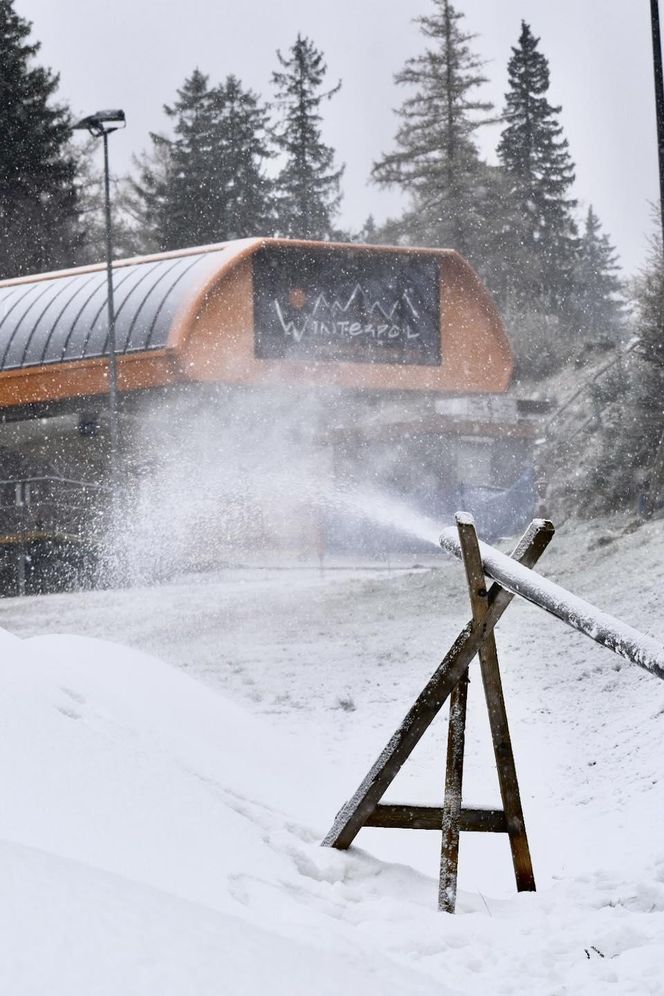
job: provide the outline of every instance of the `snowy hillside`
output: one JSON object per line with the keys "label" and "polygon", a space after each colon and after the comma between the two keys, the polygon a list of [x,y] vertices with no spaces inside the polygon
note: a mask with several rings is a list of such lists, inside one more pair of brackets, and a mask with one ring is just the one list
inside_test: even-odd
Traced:
{"label": "snowy hillside", "polygon": [[[234,570],[151,589],[62,595],[0,602],[1,647],[0,856],[1,991],[14,994],[259,994],[517,994],[664,994],[664,845],[660,831],[664,814],[664,685],[527,606],[512,606],[496,631],[516,757],[539,892],[515,896],[506,839],[466,835],[461,850],[459,913],[453,917],[436,913],[439,834],[365,829],[347,854],[322,849],[319,841],[468,616],[460,564],[433,550],[425,566],[414,569]],[[657,522],[632,531],[617,519],[608,531],[576,526],[557,535],[541,563],[543,573],[663,641],[659,596],[664,578],[664,536]],[[445,718],[440,718],[389,792],[391,800],[440,802],[443,781]],[[490,806],[498,796],[478,680],[471,681],[465,800]]]}

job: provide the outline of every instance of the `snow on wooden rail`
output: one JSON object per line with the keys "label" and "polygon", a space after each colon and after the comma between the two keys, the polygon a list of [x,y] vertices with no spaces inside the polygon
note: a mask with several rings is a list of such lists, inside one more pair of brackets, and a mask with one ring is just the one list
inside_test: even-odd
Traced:
{"label": "snow on wooden rail", "polygon": [[[588,602],[485,543],[479,542],[484,573],[506,590],[538,606],[617,654],[636,664],[659,678],[664,680],[664,646],[652,638],[644,635],[629,625],[604,612]],[[461,559],[462,553],[457,528],[445,528],[440,537],[440,547]],[[471,519],[459,512],[457,520]]]}

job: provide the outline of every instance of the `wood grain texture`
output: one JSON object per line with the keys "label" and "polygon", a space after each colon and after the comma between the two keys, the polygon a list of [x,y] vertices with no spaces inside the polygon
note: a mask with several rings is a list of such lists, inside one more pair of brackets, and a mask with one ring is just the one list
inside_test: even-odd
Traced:
{"label": "wood grain texture", "polygon": [[[490,633],[480,648],[479,655],[481,674],[487,705],[498,778],[509,838],[518,891],[535,891],[536,886],[526,831],[502,685],[494,634]],[[489,609],[487,589],[478,540],[474,525],[466,522],[458,522],[458,529],[474,619],[480,623],[485,619]]]}

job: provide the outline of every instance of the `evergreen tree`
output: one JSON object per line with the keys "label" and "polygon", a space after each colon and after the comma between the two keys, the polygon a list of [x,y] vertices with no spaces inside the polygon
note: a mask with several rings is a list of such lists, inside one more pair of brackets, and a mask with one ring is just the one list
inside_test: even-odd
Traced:
{"label": "evergreen tree", "polygon": [[[81,264],[97,263],[106,259],[106,241],[104,207],[104,180],[99,139],[90,137],[84,144],[76,147],[79,207],[84,232],[76,260]],[[114,258],[124,258],[152,251],[152,244],[142,239],[131,210],[133,201],[128,196],[129,180],[125,177],[119,178],[111,174],[112,240]]]}
{"label": "evergreen tree", "polygon": [[557,116],[562,108],[550,104],[547,97],[550,75],[547,59],[538,49],[539,41],[523,21],[521,33],[508,64],[509,91],[506,95],[504,119],[507,123],[498,146],[499,159],[511,182],[511,195],[519,225],[513,231],[509,255],[513,259],[514,290],[529,307],[536,300],[547,312],[562,317],[571,294],[578,242],[573,213],[576,202],[568,196],[574,177],[574,167]]}
{"label": "evergreen tree", "polygon": [[[635,283],[634,292],[636,334],[626,346],[614,350],[607,361],[604,355],[592,379],[586,380],[586,388],[592,387],[592,394],[576,392],[584,410],[579,411],[579,420],[586,415],[592,401],[597,407],[597,416],[580,439],[575,432],[575,443],[567,447],[564,432],[560,433],[557,442],[561,454],[558,479],[564,481],[572,478],[568,468],[574,467],[576,507],[591,515],[628,508],[647,516],[664,506],[664,425],[662,417],[662,396],[664,392],[664,262],[659,225],[660,216],[657,210],[657,235],[651,244],[647,266]],[[568,503],[565,511],[577,510]],[[586,471],[579,474],[578,468],[585,465]]]}
{"label": "evergreen tree", "polygon": [[67,108],[52,103],[60,78],[47,69],[33,64],[41,44],[29,41],[32,25],[14,11],[14,0],[0,0],[0,193],[0,275],[7,277],[74,264],[80,240],[76,180],[76,160],[68,146],[71,133],[71,123]]}
{"label": "evergreen tree", "polygon": [[658,209],[655,214],[657,221],[656,236],[652,239],[646,268],[636,282],[635,293],[638,344],[633,351],[633,372],[618,435],[611,452],[623,456],[617,481],[622,493],[632,497],[637,490],[637,501],[642,513],[648,516],[664,506],[664,421],[662,417],[662,398],[664,394],[664,250],[659,222],[661,215]]}
{"label": "evergreen tree", "polygon": [[165,227],[168,223],[167,217],[168,211],[169,180],[171,171],[171,145],[162,134],[151,133],[152,148],[133,158],[133,165],[137,172],[137,178],[130,176],[128,184],[123,191],[123,197],[133,236],[139,248],[139,253],[148,254],[164,250],[167,245],[167,234]]}
{"label": "evergreen tree", "polygon": [[320,105],[340,91],[341,83],[326,91],[322,90],[327,68],[323,55],[309,39],[299,34],[287,57],[277,52],[281,70],[273,73],[277,104],[281,110],[281,119],[274,132],[275,142],[284,159],[284,164],[276,180],[278,227],[283,236],[311,239],[327,239],[333,236],[333,220],[341,201],[340,184],[343,168],[335,169],[334,150],[322,141]]}
{"label": "evergreen tree", "polygon": [[165,114],[174,121],[174,139],[152,133],[153,151],[140,162],[140,178],[133,186],[139,200],[137,214],[155,248],[164,250],[216,242],[270,232],[273,223],[271,188],[264,171],[264,163],[270,156],[267,140],[267,111],[254,93],[243,88],[236,76],[229,76],[223,84],[210,88],[207,76],[196,69],[184,83],[173,106],[164,106]]}
{"label": "evergreen tree", "polygon": [[224,192],[223,213],[223,225],[229,238],[271,234],[274,225],[272,184],[264,172],[264,167],[272,155],[268,143],[268,110],[253,91],[245,90],[236,76],[230,74],[224,82],[212,91],[212,112],[216,119],[220,144],[223,151],[220,165],[221,181]]}
{"label": "evergreen tree", "polygon": [[404,68],[395,78],[396,84],[408,87],[411,92],[398,112],[401,122],[396,137],[397,150],[383,157],[373,168],[373,179],[382,186],[398,186],[411,196],[412,207],[403,220],[403,229],[409,241],[450,246],[471,257],[482,257],[486,232],[485,219],[491,187],[487,168],[480,161],[474,138],[476,130],[488,121],[492,105],[477,96],[477,90],[486,80],[481,71],[482,63],[468,46],[475,36],[463,32],[459,23],[463,16],[448,0],[433,0],[435,13],[415,19],[422,33],[431,43],[422,54],[408,60]]}
{"label": "evergreen tree", "polygon": [[365,244],[377,244],[380,240],[380,235],[378,227],[372,214],[370,212],[359,232],[355,234],[353,240]]}
{"label": "evergreen tree", "polygon": [[662,237],[658,222],[660,217],[659,212],[652,209],[656,219],[656,234],[650,241],[647,265],[635,281],[634,296],[636,307],[637,327],[640,344],[639,352],[646,357],[664,366],[664,248],[662,244]]}
{"label": "evergreen tree", "polygon": [[575,306],[580,319],[584,343],[587,347],[614,345],[619,339],[625,327],[625,308],[622,285],[618,276],[619,268],[615,251],[606,235],[602,233],[598,217],[590,205],[586,218],[585,227],[580,240],[575,278],[576,296]]}
{"label": "evergreen tree", "polygon": [[177,92],[177,99],[173,105],[164,105],[164,112],[174,123],[174,138],[170,139],[161,133],[151,133],[152,151],[142,158],[140,177],[134,186],[138,197],[137,216],[153,249],[161,251],[222,240],[219,236],[207,240],[201,229],[206,227],[206,214],[209,195],[210,172],[208,160],[212,151],[208,77],[196,68]]}

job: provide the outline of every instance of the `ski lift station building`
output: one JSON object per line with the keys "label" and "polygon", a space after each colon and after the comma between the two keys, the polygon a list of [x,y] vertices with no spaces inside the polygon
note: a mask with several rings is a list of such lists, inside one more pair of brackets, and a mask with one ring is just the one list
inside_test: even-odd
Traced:
{"label": "ski lift station building", "polygon": [[[120,431],[120,469],[128,479],[159,463],[164,421],[175,411],[179,428],[217,421],[220,434],[240,409],[244,420],[265,418],[266,405],[273,426],[283,419],[286,435],[306,416],[309,430],[330,456],[326,473],[357,478],[370,472],[375,483],[416,497],[435,514],[436,504],[465,487],[509,488],[527,466],[532,427],[508,392],[512,371],[512,352],[496,307],[471,266],[454,251],[252,239],[118,261],[113,264]],[[18,544],[71,540],[90,531],[90,495],[109,479],[107,282],[104,264],[0,282],[0,516],[0,546],[6,552]],[[155,411],[161,411],[160,434],[149,429]]]}

